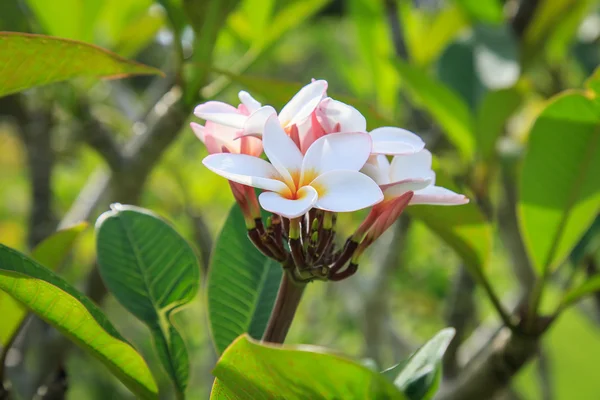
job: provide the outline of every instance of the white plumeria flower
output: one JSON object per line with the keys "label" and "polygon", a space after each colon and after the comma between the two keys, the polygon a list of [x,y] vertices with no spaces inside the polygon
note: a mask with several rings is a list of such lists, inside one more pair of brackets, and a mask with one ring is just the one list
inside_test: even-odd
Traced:
{"label": "white plumeria flower", "polygon": [[396,198],[410,191],[415,192],[409,204],[452,205],[461,205],[469,202],[468,198],[443,187],[435,186],[435,172],[431,169],[432,161],[432,155],[425,149],[413,154],[395,156],[391,163],[382,155],[372,155],[361,171],[371,177],[382,189],[386,199]]}
{"label": "white plumeria flower", "polygon": [[304,156],[291,138],[287,136],[278,119],[274,114],[267,119],[264,129],[263,140],[264,150],[271,163],[259,158],[241,154],[211,154],[203,160],[204,165],[216,173],[232,181],[265,190],[259,197],[259,202],[264,209],[288,218],[295,218],[304,214],[314,207],[333,212],[350,212],[365,208],[377,203],[383,199],[383,195],[379,187],[371,178],[359,172],[369,157],[371,142],[369,135],[365,133],[343,133],[327,135],[314,142]]}
{"label": "white plumeria flower", "polygon": [[[265,121],[272,115],[277,114],[274,108],[270,106],[263,106],[247,92],[241,91],[238,96],[249,115],[243,115],[232,111],[229,105],[225,103],[213,101],[202,104],[195,108],[194,113],[197,117],[220,124],[230,126],[242,130],[239,136],[248,135],[261,136]],[[283,107],[277,117],[280,124],[285,130],[289,130],[294,125],[298,125],[307,119],[319,104],[327,90],[327,82],[323,80],[316,80],[305,86]]]}
{"label": "white plumeria flower", "polygon": [[425,144],[421,138],[415,134],[407,130],[396,127],[380,127],[369,132],[373,142],[372,154],[395,155],[406,155],[416,153],[424,149]]}

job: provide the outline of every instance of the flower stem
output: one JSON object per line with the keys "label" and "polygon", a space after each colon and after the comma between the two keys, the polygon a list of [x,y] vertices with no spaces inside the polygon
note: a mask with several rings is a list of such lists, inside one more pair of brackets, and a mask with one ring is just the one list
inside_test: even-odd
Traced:
{"label": "flower stem", "polygon": [[284,270],[284,274],[280,286],[275,304],[265,331],[261,341],[275,343],[283,343],[286,337],[301,299],[307,283],[299,283],[294,281],[289,270]]}

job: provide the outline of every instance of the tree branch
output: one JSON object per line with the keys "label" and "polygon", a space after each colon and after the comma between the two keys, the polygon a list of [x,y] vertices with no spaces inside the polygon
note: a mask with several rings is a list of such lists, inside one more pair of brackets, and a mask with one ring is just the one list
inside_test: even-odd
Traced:
{"label": "tree branch", "polygon": [[443,362],[443,369],[444,377],[449,378],[455,378],[459,372],[459,366],[457,360],[458,349],[465,339],[467,332],[475,323],[475,313],[476,313],[474,293],[476,285],[471,275],[463,265],[461,265],[456,275],[454,283],[453,293],[449,303],[450,304],[447,315],[447,325],[455,328],[456,333],[444,355]]}
{"label": "tree branch", "polygon": [[436,397],[437,400],[474,400],[489,399],[507,387],[516,373],[532,358],[538,353],[539,336],[527,336],[516,334],[504,326],[488,344],[484,350],[473,360],[467,366],[457,379],[444,385]]}

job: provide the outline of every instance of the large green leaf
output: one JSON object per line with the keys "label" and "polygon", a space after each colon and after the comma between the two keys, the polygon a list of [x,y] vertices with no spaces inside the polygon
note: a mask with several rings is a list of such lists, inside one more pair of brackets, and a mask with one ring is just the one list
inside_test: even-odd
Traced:
{"label": "large green leaf", "polygon": [[77,77],[116,78],[142,74],[162,74],[157,69],[124,59],[106,50],[86,43],[46,36],[7,32],[0,32],[0,57],[2,64],[0,71],[0,97],[33,87],[57,82]]}
{"label": "large green leaf", "polygon": [[141,398],[148,399],[158,398],[156,384],[144,360],[136,351],[116,330],[100,309],[87,298],[58,276],[23,254],[0,244],[0,289],[8,294],[56,328],[71,340],[105,364],[117,378]]}
{"label": "large green leaf", "polygon": [[198,260],[192,248],[171,226],[158,217],[146,210],[137,207],[114,204],[111,210],[101,215],[96,224],[97,238],[98,266],[103,279],[110,291],[123,306],[150,328],[158,355],[165,369],[175,384],[180,396],[184,392],[187,386],[189,374],[189,364],[187,352],[183,339],[171,322],[172,315],[183,306],[193,300],[198,290],[200,276]]}
{"label": "large green leaf", "polygon": [[522,235],[533,265],[543,275],[560,264],[568,255],[592,223],[600,210],[600,180],[597,175],[600,170],[600,104],[595,101],[595,97],[591,91],[583,93],[569,93],[557,96],[549,103],[536,120],[530,133],[528,149],[523,165],[520,181],[520,194],[518,210]]}
{"label": "large green leaf", "polygon": [[473,157],[475,148],[474,121],[467,104],[452,90],[423,71],[398,59],[395,64],[403,79],[403,83],[409,90],[415,103],[430,113],[443,130],[450,142],[454,144],[464,158],[469,160]]}
{"label": "large green leaf", "polygon": [[[31,257],[42,265],[51,270],[56,270],[66,257],[70,251],[77,237],[89,226],[85,221],[67,228],[60,230],[47,238],[35,247],[32,253]],[[19,327],[26,316],[27,310],[9,296],[0,291],[0,308],[3,317],[0,326],[0,347],[5,345],[15,333],[15,330]]]}
{"label": "large green leaf", "polygon": [[[457,252],[471,272],[477,275],[481,273],[486,265],[492,250],[492,231],[491,227],[475,203],[471,202],[465,205],[446,207],[423,205],[411,206],[406,210],[411,216],[422,221],[425,225],[440,237]],[[460,192],[450,180],[441,170],[436,169],[436,185]]]}
{"label": "large green leaf", "polygon": [[[446,328],[441,331],[418,350],[405,362],[399,364],[401,368],[396,375],[393,380],[396,387],[402,390],[410,400],[426,400],[431,399],[437,390],[441,377],[441,360],[447,348],[455,334],[454,328]],[[390,371],[386,374],[390,376]],[[393,371],[394,367],[389,369]]]}
{"label": "large green leaf", "polygon": [[265,399],[405,399],[404,395],[390,382],[377,372],[350,360],[331,354],[327,354],[322,349],[305,346],[300,347],[267,345],[259,343],[244,335],[234,341],[222,355],[212,373],[218,378],[218,390],[214,390],[211,399]]}
{"label": "large green leaf", "polygon": [[222,353],[237,337],[244,333],[249,333],[251,337],[258,339],[262,337],[275,301],[282,275],[282,268],[278,263],[262,255],[248,239],[243,215],[238,205],[234,205],[229,214],[213,250],[208,279],[208,313],[214,343],[218,353]]}

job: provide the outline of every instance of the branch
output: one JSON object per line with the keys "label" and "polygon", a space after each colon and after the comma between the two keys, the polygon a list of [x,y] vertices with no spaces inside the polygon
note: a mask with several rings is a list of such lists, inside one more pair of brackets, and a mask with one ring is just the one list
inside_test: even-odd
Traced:
{"label": "branch", "polygon": [[29,178],[31,186],[31,213],[29,219],[28,246],[32,248],[52,233],[56,227],[56,220],[52,208],[53,193],[51,184],[52,172],[55,159],[51,141],[52,135],[53,120],[51,111],[47,108],[39,106],[26,107],[24,95],[17,94],[0,99],[0,108],[15,120],[21,140],[26,150]]}
{"label": "branch", "polygon": [[468,364],[466,368],[455,381],[442,386],[442,390],[436,395],[436,400],[474,400],[489,399],[507,387],[517,372],[532,358],[538,353],[539,336],[527,336],[516,334],[505,327],[501,329],[478,356]]}
{"label": "branch", "polygon": [[124,161],[118,143],[114,140],[113,136],[106,126],[92,115],[91,107],[85,99],[80,98],[78,102],[77,114],[82,122],[81,134],[86,143],[100,154],[111,170],[116,171],[120,170]]}
{"label": "branch", "polygon": [[378,240],[378,248],[380,252],[375,251],[374,254],[382,254],[373,260],[372,264],[376,270],[374,277],[366,286],[362,295],[363,313],[363,325],[366,357],[375,360],[380,366],[389,361],[385,359],[384,355],[389,353],[388,349],[391,342],[395,343],[394,349],[395,353],[392,362],[399,360],[412,350],[411,346],[397,334],[391,323],[392,318],[389,305],[389,289],[390,277],[401,267],[404,254],[407,234],[411,225],[411,219],[404,213],[401,218],[392,226],[389,233],[387,233]]}
{"label": "branch", "polygon": [[456,333],[444,355],[443,362],[443,369],[444,377],[449,378],[453,378],[457,376],[459,371],[459,366],[457,360],[457,356],[460,345],[462,344],[470,327],[474,325],[476,317],[475,298],[474,293],[476,286],[475,282],[465,267],[461,265],[455,278],[453,292],[447,316],[447,325],[455,328]]}

